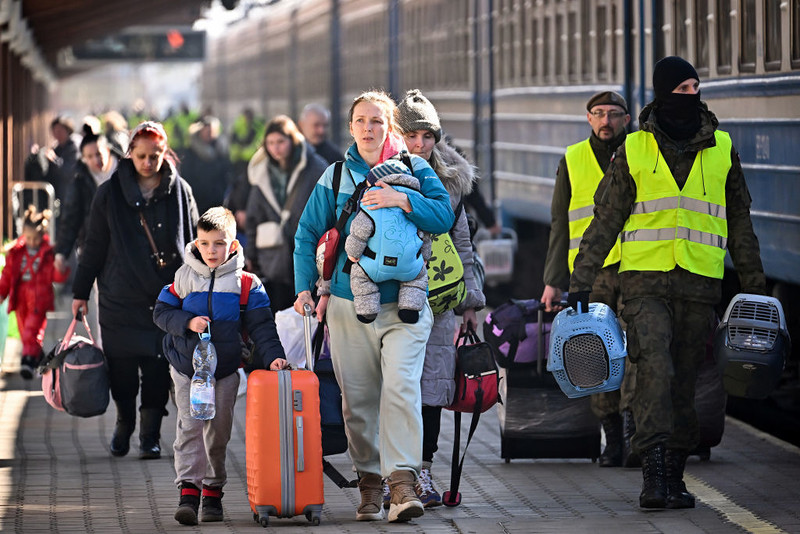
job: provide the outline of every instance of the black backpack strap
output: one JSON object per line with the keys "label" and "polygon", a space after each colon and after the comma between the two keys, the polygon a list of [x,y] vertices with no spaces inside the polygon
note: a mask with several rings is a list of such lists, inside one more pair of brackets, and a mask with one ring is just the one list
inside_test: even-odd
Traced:
{"label": "black backpack strap", "polygon": [[451,461],[451,470],[450,489],[443,498],[443,503],[447,506],[457,506],[461,501],[461,497],[459,493],[460,480],[467,449],[476,430],[481,414],[480,408],[483,401],[483,391],[479,388],[476,392],[476,400],[470,424],[468,435],[463,454],[459,456],[461,428],[461,413],[457,411],[454,414],[454,422],[453,451]]}
{"label": "black backpack strap", "polygon": [[[368,187],[367,179],[360,183],[355,185],[355,190],[346,202],[342,212],[339,216],[334,227],[341,233],[348,219],[356,210],[363,191]],[[335,163],[334,175],[333,179],[334,197],[338,196],[339,187],[340,185],[343,161]]]}
{"label": "black backpack strap", "polygon": [[322,462],[323,464],[323,472],[340,488],[351,488],[358,487],[358,479],[350,480],[346,479],[332,464],[323,458]]}
{"label": "black backpack strap", "polygon": [[332,186],[333,189],[334,199],[338,196],[338,192],[340,187],[342,168],[344,161],[337,161],[334,165],[334,170]]}
{"label": "black backpack strap", "polygon": [[[354,191],[346,202],[341,214],[338,217],[334,227],[341,235],[345,225],[350,216],[357,210],[359,201],[364,191],[368,186],[368,181],[364,180],[355,186]],[[342,170],[344,163],[342,160],[335,163],[332,185],[334,196],[334,204],[339,191],[341,180]],[[350,263],[349,258],[344,264],[343,272],[350,273]],[[340,241],[340,247],[342,246]]]}
{"label": "black backpack strap", "polygon": [[410,156],[408,152],[403,151],[400,155],[401,155],[401,160],[403,164],[407,166],[412,174],[413,176],[413,167]]}

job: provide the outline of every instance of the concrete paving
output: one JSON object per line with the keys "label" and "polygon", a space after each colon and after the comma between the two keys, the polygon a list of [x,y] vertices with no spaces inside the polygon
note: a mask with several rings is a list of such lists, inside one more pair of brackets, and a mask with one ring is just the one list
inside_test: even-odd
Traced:
{"label": "concrete paving", "polygon": [[[302,517],[270,520],[269,532],[360,533],[372,532],[485,533],[671,533],[800,532],[800,450],[729,418],[722,444],[712,450],[711,461],[688,460],[687,485],[699,497],[697,509],[645,511],[637,507],[642,475],[638,469],[601,469],[589,460],[514,460],[508,463],[501,459],[499,425],[494,409],[484,414],[467,456],[461,490],[464,499],[460,507],[428,509],[424,516],[406,524],[355,522],[355,511],[359,498],[357,489],[341,489],[325,478],[325,502],[321,526],[313,527]],[[175,434],[175,409],[171,404],[162,429],[163,459],[142,461],[136,455],[137,438],[132,439],[132,454],[122,458],[111,458],[108,445],[115,418],[113,404],[104,415],[83,420],[55,411],[44,402],[38,378],[27,382],[17,374],[14,340],[10,340],[0,379],[0,531],[22,533],[163,533],[182,532],[227,533],[264,531],[253,519],[246,496],[244,397],[237,403],[235,423],[227,460],[229,481],[224,490],[225,521],[218,523],[202,523],[196,527],[181,526],[172,519],[179,495],[175,487],[171,445]],[[452,413],[445,411],[433,475],[436,487],[443,492],[448,486],[453,427]],[[328,458],[342,473],[352,475],[346,453]],[[469,417],[464,418],[462,435],[466,435]]]}

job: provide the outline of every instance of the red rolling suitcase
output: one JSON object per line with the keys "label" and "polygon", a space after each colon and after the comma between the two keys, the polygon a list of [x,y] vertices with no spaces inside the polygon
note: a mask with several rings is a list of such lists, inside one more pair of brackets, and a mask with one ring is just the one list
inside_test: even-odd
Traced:
{"label": "red rolling suitcase", "polygon": [[288,517],[303,515],[315,525],[319,524],[324,501],[321,433],[318,379],[312,371],[303,370],[283,371],[256,370],[251,373],[248,379],[246,410],[246,454],[248,497],[255,520],[265,527],[269,525],[269,516]]}

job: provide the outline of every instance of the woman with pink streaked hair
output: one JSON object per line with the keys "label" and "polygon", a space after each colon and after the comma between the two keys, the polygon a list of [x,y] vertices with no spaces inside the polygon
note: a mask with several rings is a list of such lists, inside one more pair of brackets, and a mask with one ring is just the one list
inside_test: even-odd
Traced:
{"label": "woman with pink streaked hair", "polygon": [[160,458],[160,428],[169,396],[170,378],[161,343],[163,334],[153,323],[153,306],[163,286],[171,283],[178,268],[182,264],[185,245],[193,240],[198,214],[190,186],[178,174],[165,131],[160,123],[145,120],[131,132],[128,151],[109,180],[99,186],[92,205],[86,239],[73,284],[73,315],[86,312],[89,295],[96,279],[99,296],[99,319],[104,349],[110,368],[111,393],[117,408],[117,419],[109,450],[113,456],[125,456],[129,450],[129,442],[136,425],[136,400],[141,384],[140,429],[140,459]]}

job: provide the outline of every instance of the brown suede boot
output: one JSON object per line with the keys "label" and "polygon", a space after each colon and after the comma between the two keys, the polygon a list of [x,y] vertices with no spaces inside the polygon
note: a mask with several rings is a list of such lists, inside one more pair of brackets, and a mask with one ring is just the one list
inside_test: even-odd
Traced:
{"label": "brown suede boot", "polygon": [[381,475],[368,473],[361,476],[358,482],[358,486],[361,494],[361,502],[357,510],[356,519],[359,521],[379,521],[384,518],[383,499],[383,484]]}
{"label": "brown suede boot", "polygon": [[414,472],[405,470],[393,471],[388,480],[391,496],[388,518],[388,522],[404,522],[414,518],[424,515],[424,508],[420,500],[416,495],[415,486],[416,477]]}

